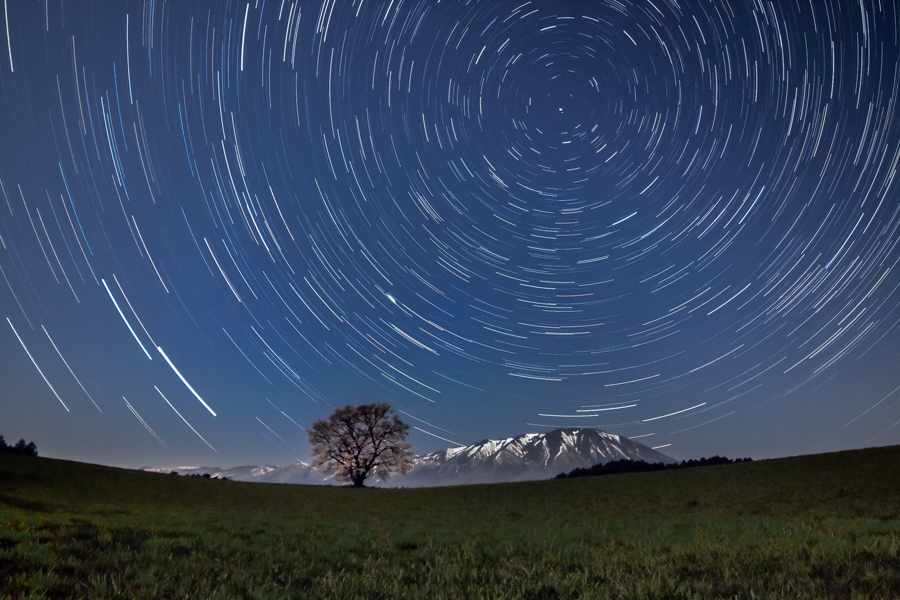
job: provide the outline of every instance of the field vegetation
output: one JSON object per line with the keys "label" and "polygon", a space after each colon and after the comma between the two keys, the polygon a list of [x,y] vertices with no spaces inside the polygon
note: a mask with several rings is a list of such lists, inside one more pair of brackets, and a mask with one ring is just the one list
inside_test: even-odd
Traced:
{"label": "field vegetation", "polygon": [[900,446],[690,469],[509,484],[420,489],[367,489],[255,484],[147,473],[13,454],[0,454],[0,598],[165,598],[528,599],[899,598],[900,592],[900,452]]}

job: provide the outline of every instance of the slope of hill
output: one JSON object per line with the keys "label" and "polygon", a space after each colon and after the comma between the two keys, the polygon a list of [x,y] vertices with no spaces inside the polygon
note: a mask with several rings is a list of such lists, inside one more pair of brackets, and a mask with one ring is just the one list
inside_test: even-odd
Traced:
{"label": "slope of hill", "polygon": [[172,476],[12,454],[0,454],[0,598],[308,598],[312,600],[331,598],[635,598],[848,598],[897,599],[900,586],[897,539],[900,532],[900,446],[661,472],[487,485],[412,489],[367,489],[257,484]]}

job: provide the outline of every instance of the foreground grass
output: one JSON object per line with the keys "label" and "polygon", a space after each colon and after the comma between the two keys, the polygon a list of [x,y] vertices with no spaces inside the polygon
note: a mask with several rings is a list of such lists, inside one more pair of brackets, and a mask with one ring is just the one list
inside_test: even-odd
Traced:
{"label": "foreground grass", "polygon": [[900,598],[900,446],[689,470],[513,484],[406,490],[281,486],[174,477],[12,455],[0,456],[0,597],[9,598],[677,598]]}

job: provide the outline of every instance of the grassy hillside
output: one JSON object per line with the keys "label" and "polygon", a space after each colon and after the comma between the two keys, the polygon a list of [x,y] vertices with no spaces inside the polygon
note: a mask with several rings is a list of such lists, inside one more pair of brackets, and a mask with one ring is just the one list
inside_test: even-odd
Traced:
{"label": "grassy hillside", "polygon": [[900,446],[675,471],[509,484],[420,489],[362,489],[255,484],[160,475],[19,455],[0,455],[0,597],[9,598],[599,598],[900,598]]}

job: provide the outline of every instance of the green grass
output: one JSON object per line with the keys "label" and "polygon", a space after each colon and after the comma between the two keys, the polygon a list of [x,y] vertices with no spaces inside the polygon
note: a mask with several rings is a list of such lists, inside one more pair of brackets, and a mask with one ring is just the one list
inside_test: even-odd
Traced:
{"label": "green grass", "polygon": [[900,446],[685,470],[511,484],[422,489],[360,489],[253,484],[153,474],[18,455],[0,455],[0,598],[489,598],[558,599],[575,598],[900,598]]}

